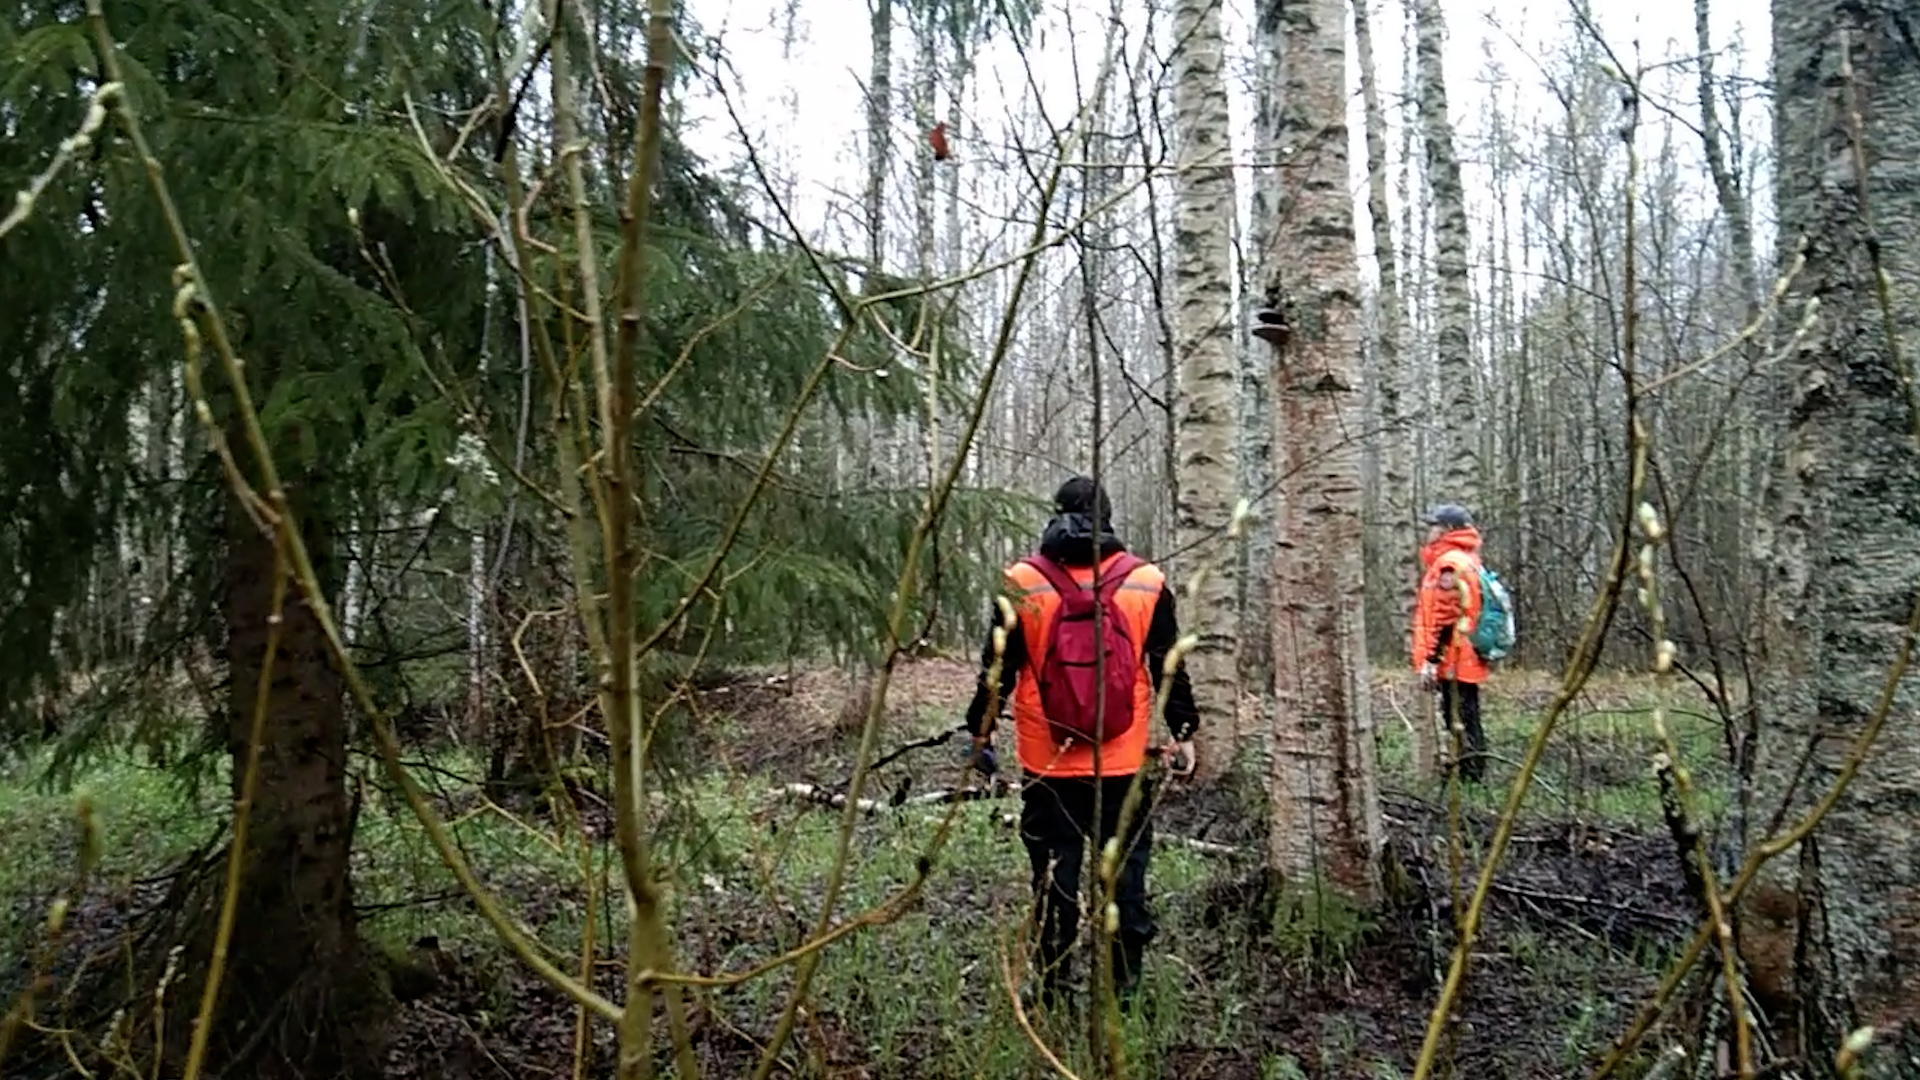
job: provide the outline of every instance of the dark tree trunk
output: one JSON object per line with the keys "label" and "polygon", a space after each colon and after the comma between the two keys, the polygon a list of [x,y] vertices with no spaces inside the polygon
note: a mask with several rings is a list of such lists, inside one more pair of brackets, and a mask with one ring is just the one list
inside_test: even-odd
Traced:
{"label": "dark tree trunk", "polygon": [[[1920,320],[1913,296],[1920,277],[1920,207],[1913,180],[1920,167],[1920,53],[1915,50],[1915,0],[1775,0],[1772,4],[1778,158],[1776,189],[1782,265],[1805,236],[1808,261],[1788,295],[1781,323],[1792,326],[1810,296],[1819,298],[1818,319],[1807,336],[1790,344],[1781,367],[1790,385],[1783,456],[1778,463],[1758,785],[1763,812],[1785,800],[1787,823],[1796,821],[1837,782],[1850,749],[1876,716],[1920,583],[1920,478],[1909,377]],[[1777,880],[1799,905],[1787,1023],[1820,1077],[1851,1028],[1873,1024],[1883,1039],[1863,1077],[1912,1079],[1920,1073],[1920,814],[1920,695],[1909,672],[1865,763],[1838,804]],[[1875,276],[1886,272],[1892,309],[1883,314]]]}
{"label": "dark tree trunk", "polygon": [[[267,702],[241,889],[210,1062],[228,1075],[378,1077],[383,1063],[386,993],[374,956],[357,936],[348,869],[355,809],[346,786],[347,720],[343,679],[330,656],[319,620],[290,581]],[[230,506],[225,587],[230,675],[228,734],[236,798],[243,780],[261,671],[269,636],[276,565],[275,546],[235,503]],[[299,516],[317,568],[330,565],[325,529],[311,509]],[[194,953],[205,963],[213,919]]]}

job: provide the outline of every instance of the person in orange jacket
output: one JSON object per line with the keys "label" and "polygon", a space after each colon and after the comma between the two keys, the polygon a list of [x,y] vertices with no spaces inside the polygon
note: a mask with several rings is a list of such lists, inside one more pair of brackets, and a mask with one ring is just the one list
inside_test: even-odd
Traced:
{"label": "person in orange jacket", "polygon": [[1434,507],[1425,517],[1429,535],[1421,553],[1423,573],[1416,599],[1413,630],[1413,659],[1423,691],[1437,694],[1443,732],[1450,733],[1457,722],[1465,744],[1458,766],[1461,778],[1473,784],[1483,781],[1487,746],[1481,716],[1480,688],[1488,676],[1489,666],[1474,648],[1469,637],[1483,607],[1479,573],[1482,538],[1466,508],[1448,502]]}
{"label": "person in orange jacket", "polygon": [[[965,717],[975,768],[989,774],[997,768],[991,749],[992,701],[1008,702],[1014,719],[1015,750],[1022,776],[1020,834],[1029,858],[1036,911],[1040,1004],[1052,1008],[1069,1004],[1073,948],[1081,927],[1082,865],[1090,838],[1096,853],[1124,832],[1115,896],[1119,919],[1109,954],[1120,1007],[1128,1008],[1142,978],[1146,948],[1157,935],[1157,923],[1146,886],[1153,841],[1151,813],[1156,782],[1149,770],[1139,810],[1123,832],[1120,819],[1127,792],[1152,757],[1171,751],[1171,775],[1190,776],[1196,764],[1193,739],[1200,722],[1188,673],[1179,663],[1172,672],[1164,716],[1174,744],[1156,749],[1149,731],[1172,647],[1180,636],[1173,590],[1157,565],[1133,558],[1113,528],[1110,499],[1092,477],[1074,476],[1061,485],[1036,552],[1006,569],[1004,591],[1014,602],[1016,621],[1008,627],[997,604],[992,608],[975,694]],[[1094,745],[1087,739],[1063,735],[1045,705],[1047,660],[1063,607],[1053,576],[1067,574],[1080,589],[1091,588],[1098,565],[1123,623],[1120,634],[1135,650],[1130,690],[1131,724],[1101,744],[1097,769]],[[989,685],[988,673],[996,659],[992,627],[1007,629],[998,687]]]}

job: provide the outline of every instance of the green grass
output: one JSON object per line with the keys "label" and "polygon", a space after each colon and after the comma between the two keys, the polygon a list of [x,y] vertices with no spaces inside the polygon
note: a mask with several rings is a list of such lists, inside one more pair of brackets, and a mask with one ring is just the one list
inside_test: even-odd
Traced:
{"label": "green grass", "polygon": [[25,942],[42,926],[53,898],[73,885],[80,870],[83,803],[89,808],[100,842],[94,874],[94,889],[121,893],[141,877],[158,873],[207,842],[229,806],[217,790],[207,789],[197,798],[168,772],[132,757],[115,756],[94,761],[67,791],[50,790],[37,782],[47,759],[43,756],[0,769],[0,835],[5,837],[6,858],[0,862],[0,971],[8,968]]}
{"label": "green grass", "polygon": [[[998,955],[1025,899],[1027,863],[1013,831],[993,821],[1005,804],[963,804],[925,890],[929,899],[888,926],[859,934],[829,950],[814,983],[818,1010],[844,1020],[874,1064],[908,1070],[908,1054],[924,1055],[937,1075],[1022,1075],[1033,1055],[1009,1014]],[[0,777],[0,825],[12,839],[0,889],[0,910],[14,917],[3,929],[10,954],[34,939],[54,891],[71,878],[77,847],[79,798],[90,799],[106,841],[95,887],[118,891],[204,845],[226,813],[220,782],[195,801],[162,771],[110,758],[89,764],[70,793],[38,791],[29,762]],[[669,894],[690,942],[711,936],[715,926],[743,922],[743,913],[785,910],[791,915],[766,919],[767,935],[716,951],[702,967],[736,972],[801,943],[815,919],[835,851],[839,812],[764,799],[764,781],[707,779],[677,795],[698,826],[682,839],[687,864]],[[465,855],[557,958],[577,956],[587,915],[583,857],[608,894],[610,845],[596,844],[583,854],[578,839],[478,801],[471,810],[451,815],[452,833]],[[418,903],[458,891],[413,814],[379,799],[363,810],[356,839],[356,900],[367,912],[362,928],[375,941],[395,951],[426,934],[493,953],[491,933],[464,898]],[[901,888],[932,841],[942,808],[873,816],[860,822],[839,913],[843,918],[878,905]],[[1148,981],[1149,1019],[1129,1021],[1129,1053],[1143,1063],[1184,1032],[1173,972],[1162,965]],[[785,971],[719,994],[720,1009],[742,1027],[777,1014],[791,985]],[[1174,896],[1190,891],[1206,872],[1199,855],[1168,847],[1155,855],[1154,888]],[[450,753],[433,761],[456,805],[475,800],[474,791],[445,783],[445,773],[477,774],[478,762]],[[600,943],[624,940],[625,906],[603,902],[594,910]]]}
{"label": "green grass", "polygon": [[[963,804],[920,902],[891,925],[862,932],[828,950],[814,983],[816,1028],[803,1030],[788,1058],[801,1069],[821,1045],[838,1046],[883,1076],[1034,1076],[1040,1061],[1012,1019],[999,959],[1025,914],[1027,864],[1016,834],[995,820],[1014,803]],[[707,775],[676,790],[669,853],[678,871],[668,887],[683,962],[709,973],[742,970],[806,940],[833,862],[840,812],[773,798],[765,777]],[[76,847],[76,800],[83,795],[93,804],[104,838],[99,887],[121,890],[207,842],[226,813],[224,776],[208,782],[196,798],[164,772],[131,758],[107,756],[89,763],[72,792],[46,792],[33,784],[37,761],[0,773],[0,821],[10,855],[0,872],[0,942],[13,954],[38,931],[48,897],[71,875]],[[467,781],[483,771],[472,756],[445,752],[421,776],[448,806],[454,837],[485,880],[570,971],[590,918],[605,956],[624,936],[625,913],[607,843],[586,844],[538,816],[523,819],[485,802]],[[1204,938],[1197,897],[1224,864],[1164,843],[1156,851],[1151,883],[1161,922],[1141,1013],[1125,1022],[1124,1037],[1136,1076],[1164,1075],[1171,1051],[1190,1046],[1243,1046],[1261,1076],[1298,1077],[1308,1067],[1289,1053],[1263,1049],[1262,974],[1251,964],[1201,971]],[[374,793],[361,813],[353,871],[366,934],[393,950],[429,933],[472,959],[508,1009],[502,974],[511,967],[404,805]],[[1569,717],[1546,757],[1528,812],[1601,821],[1638,832],[1659,828],[1659,800],[1648,762],[1657,747],[1647,714],[1626,710]],[[1619,965],[1657,964],[1659,958],[1596,953],[1576,939],[1524,932],[1492,945],[1568,994],[1556,1031],[1568,1067],[1618,1026],[1599,975]],[[880,904],[910,878],[946,808],[913,808],[863,817],[857,826],[840,918]],[[792,986],[785,970],[713,996],[721,1023],[762,1039]],[[1337,1014],[1321,1026],[1319,1075],[1336,1059],[1344,1076],[1399,1076],[1369,1035]],[[1718,730],[1703,717],[1678,714],[1669,720],[1695,773],[1708,817],[1724,801]],[[1488,733],[1495,756],[1517,763],[1537,721],[1489,698]],[[1407,731],[1389,714],[1379,728],[1383,783],[1399,790],[1423,790],[1408,773]],[[1274,918],[1263,947],[1282,955],[1305,949],[1296,939],[1305,904]],[[1490,812],[1502,804],[1513,766],[1497,762],[1468,802]],[[1084,1023],[1047,1028],[1070,1065],[1084,1065]],[[1355,914],[1344,944],[1363,940],[1370,924]],[[921,777],[920,789],[939,784],[957,765]],[[589,908],[588,873],[598,881],[598,902]]]}
{"label": "green grass", "polygon": [[[1658,827],[1663,820],[1658,786],[1653,773],[1654,755],[1666,748],[1655,732],[1651,708],[1571,711],[1562,718],[1545,752],[1522,810],[1528,815],[1598,822],[1621,827]],[[1538,713],[1519,711],[1497,698],[1498,682],[1490,685],[1483,707],[1483,724],[1491,757],[1485,785],[1464,787],[1463,800],[1467,807],[1496,813],[1505,807],[1509,787],[1542,718]],[[1688,708],[1670,710],[1666,721],[1692,777],[1695,811],[1704,822],[1717,819],[1728,806],[1731,784],[1719,718]],[[1381,774],[1388,785],[1427,796],[1436,795],[1439,784],[1413,776],[1410,734],[1403,723],[1390,716],[1380,718],[1378,743]]]}

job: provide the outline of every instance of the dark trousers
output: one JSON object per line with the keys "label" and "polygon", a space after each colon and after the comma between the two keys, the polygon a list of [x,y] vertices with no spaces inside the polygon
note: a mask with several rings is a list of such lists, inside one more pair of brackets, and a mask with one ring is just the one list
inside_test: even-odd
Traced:
{"label": "dark trousers", "polygon": [[1442,679],[1438,686],[1442,735],[1451,749],[1453,725],[1457,719],[1462,729],[1463,745],[1458,766],[1461,778],[1466,782],[1479,783],[1484,779],[1487,745],[1481,717],[1479,684]]}
{"label": "dark trousers", "polygon": [[[1095,781],[1090,778],[1049,778],[1027,774],[1022,787],[1021,835],[1030,859],[1039,939],[1037,951],[1044,1000],[1057,1000],[1070,975],[1072,950],[1078,933],[1086,840],[1093,831]],[[1115,888],[1120,923],[1111,950],[1116,991],[1129,995],[1140,979],[1144,950],[1157,931],[1146,888],[1153,830],[1148,813],[1153,797],[1151,781],[1143,777],[1141,796],[1123,841]],[[1096,858],[1116,829],[1132,777],[1108,777],[1100,781],[1100,827],[1092,850]],[[1101,893],[1097,864],[1086,886],[1087,901],[1097,912]]]}

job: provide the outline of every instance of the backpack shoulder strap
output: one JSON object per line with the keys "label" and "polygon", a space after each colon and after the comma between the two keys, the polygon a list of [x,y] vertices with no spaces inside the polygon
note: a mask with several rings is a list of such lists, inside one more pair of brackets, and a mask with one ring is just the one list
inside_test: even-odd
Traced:
{"label": "backpack shoulder strap", "polygon": [[1145,561],[1129,552],[1123,552],[1115,558],[1100,579],[1100,597],[1103,602],[1109,601],[1128,580],[1134,571],[1145,565]]}
{"label": "backpack shoulder strap", "polygon": [[[1044,555],[1036,553],[1020,560],[1042,574],[1061,599],[1063,605],[1090,606],[1093,602],[1090,591],[1075,580],[1067,569]],[[1108,602],[1135,571],[1147,563],[1130,552],[1123,552],[1117,556],[1100,576],[1099,602]]]}
{"label": "backpack shoulder strap", "polygon": [[1041,574],[1059,597],[1063,606],[1074,605],[1082,600],[1084,591],[1064,567],[1042,554],[1036,553],[1020,560]]}

